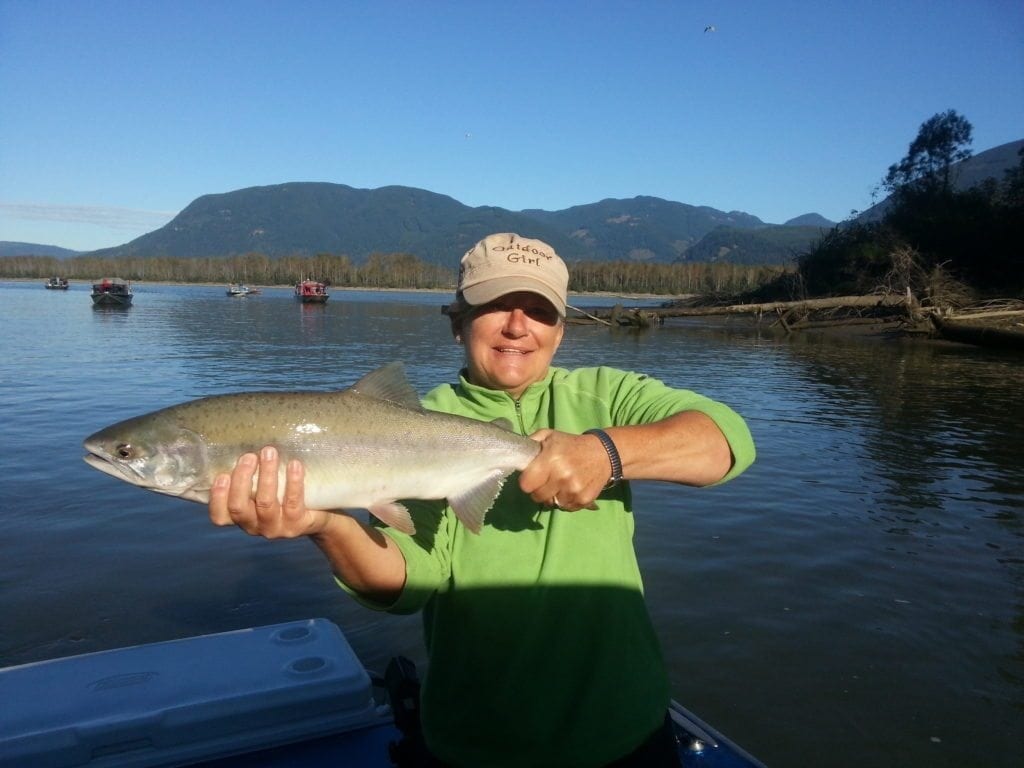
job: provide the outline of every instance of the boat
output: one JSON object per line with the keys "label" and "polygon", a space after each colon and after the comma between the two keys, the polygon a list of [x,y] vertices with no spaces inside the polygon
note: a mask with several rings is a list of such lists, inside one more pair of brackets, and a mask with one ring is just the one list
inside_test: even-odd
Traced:
{"label": "boat", "polygon": [[296,283],[295,288],[295,297],[304,303],[325,303],[329,297],[327,283],[306,279]]}
{"label": "boat", "polygon": [[245,297],[255,292],[246,285],[244,284],[238,284],[230,283],[226,291],[227,296],[232,297]]}
{"label": "boat", "polygon": [[93,284],[91,295],[94,306],[109,307],[123,307],[132,306],[133,294],[130,281],[126,281],[119,278],[103,278],[101,281]]}
{"label": "boat", "polygon": [[[372,674],[361,664],[340,628],[328,619],[315,618],[65,657],[0,669],[0,689],[11,704],[0,719],[0,768],[44,765],[53,768],[90,765],[99,768],[140,768],[182,766],[200,763],[208,768],[247,768],[343,766],[350,768],[415,767],[419,754],[418,678],[413,663],[401,657],[392,660],[383,675]],[[764,768],[763,764],[674,701],[668,713],[678,739],[682,768]]]}
{"label": "boat", "polygon": [[69,287],[69,283],[67,279],[63,277],[55,276],[48,279],[46,283],[44,284],[46,289],[55,290],[67,290]]}

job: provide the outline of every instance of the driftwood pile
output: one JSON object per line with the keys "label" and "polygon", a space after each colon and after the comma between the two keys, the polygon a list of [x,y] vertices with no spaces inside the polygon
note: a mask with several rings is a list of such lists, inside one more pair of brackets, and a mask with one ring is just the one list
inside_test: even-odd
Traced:
{"label": "driftwood pile", "polygon": [[752,304],[732,304],[698,305],[697,299],[661,307],[629,308],[619,305],[609,309],[576,310],[568,321],[578,323],[597,322],[613,327],[643,328],[662,324],[669,318],[748,315],[759,324],[766,322],[789,333],[799,330],[843,326],[868,325],[910,333],[937,335],[953,340],[985,345],[1024,348],[1024,300],[1003,300],[969,308],[923,306],[909,290],[902,294],[889,293]]}
{"label": "driftwood pile", "polygon": [[961,311],[957,313],[944,313],[934,312],[929,315],[929,319],[938,334],[946,339],[985,346],[1017,349],[1024,350],[1024,301],[998,301],[969,311]]}
{"label": "driftwood pile", "polygon": [[899,295],[872,295],[835,297],[787,302],[772,302],[753,304],[725,304],[703,305],[685,303],[655,308],[626,308],[622,305],[617,305],[609,310],[575,310],[583,316],[572,318],[576,322],[598,322],[612,326],[646,327],[663,323],[666,318],[736,315],[750,315],[760,323],[767,317],[788,331],[803,328],[840,324],[875,323],[880,322],[879,309],[885,318],[901,314],[906,317],[907,298]]}

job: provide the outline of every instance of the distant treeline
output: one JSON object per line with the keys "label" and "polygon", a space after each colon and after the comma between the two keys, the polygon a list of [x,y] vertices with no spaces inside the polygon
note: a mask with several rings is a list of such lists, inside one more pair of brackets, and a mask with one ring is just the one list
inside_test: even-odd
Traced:
{"label": "distant treeline", "polygon": [[[0,278],[46,278],[57,275],[80,281],[91,281],[106,277],[117,277],[137,281],[192,283],[244,283],[263,286],[292,285],[302,278],[314,278],[338,286],[361,288],[428,289],[455,289],[456,271],[426,261],[407,253],[372,254],[364,264],[356,265],[345,255],[324,254],[271,258],[264,254],[251,253],[239,256],[198,258],[156,257],[132,257],[106,258],[83,256],[61,259],[43,256],[0,257]],[[570,265],[570,291],[582,292],[647,293],[667,295],[737,293],[751,290],[777,279],[784,267],[711,263],[687,263],[665,264],[618,261],[614,262],[581,262]]]}

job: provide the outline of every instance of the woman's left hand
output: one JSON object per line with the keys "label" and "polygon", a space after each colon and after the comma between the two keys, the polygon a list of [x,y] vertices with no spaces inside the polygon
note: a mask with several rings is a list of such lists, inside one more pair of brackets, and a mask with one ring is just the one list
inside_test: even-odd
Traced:
{"label": "woman's left hand", "polygon": [[541,444],[541,450],[531,463],[520,473],[519,487],[537,503],[570,511],[594,507],[594,502],[609,480],[611,473],[609,459],[599,439],[592,435],[574,435],[549,429],[542,429],[529,436]]}

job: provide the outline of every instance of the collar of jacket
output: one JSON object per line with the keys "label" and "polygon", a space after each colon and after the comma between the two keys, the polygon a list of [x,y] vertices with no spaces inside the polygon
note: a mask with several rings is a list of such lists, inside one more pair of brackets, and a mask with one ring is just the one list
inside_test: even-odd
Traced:
{"label": "collar of jacket", "polygon": [[478,405],[495,404],[506,404],[510,401],[514,403],[518,402],[520,406],[525,407],[542,397],[549,388],[556,373],[562,370],[550,365],[547,372],[543,379],[532,384],[525,390],[518,400],[505,391],[492,389],[471,383],[468,379],[468,371],[465,367],[459,372],[459,380],[458,395]]}

